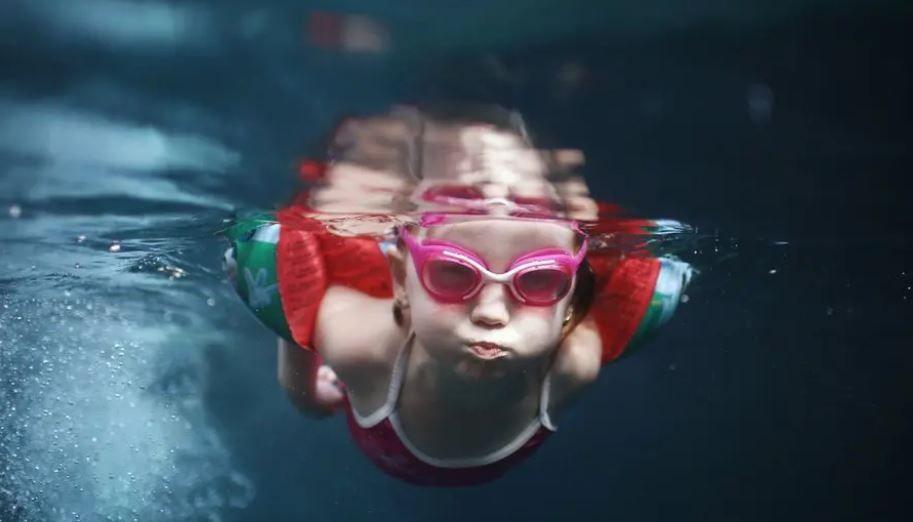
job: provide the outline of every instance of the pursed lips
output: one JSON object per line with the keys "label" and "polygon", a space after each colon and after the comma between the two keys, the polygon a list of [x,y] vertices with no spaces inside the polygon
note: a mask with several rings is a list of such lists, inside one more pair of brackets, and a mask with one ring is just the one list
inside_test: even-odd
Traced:
{"label": "pursed lips", "polygon": [[472,342],[468,343],[469,351],[479,358],[490,360],[497,359],[508,356],[511,350],[507,347],[495,343],[482,341],[480,342]]}

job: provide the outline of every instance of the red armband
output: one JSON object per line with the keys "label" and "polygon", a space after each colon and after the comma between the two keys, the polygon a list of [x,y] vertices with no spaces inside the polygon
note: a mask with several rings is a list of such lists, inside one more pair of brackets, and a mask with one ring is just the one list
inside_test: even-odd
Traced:
{"label": "red armband", "polygon": [[620,356],[630,343],[648,308],[653,295],[660,268],[660,261],[653,257],[634,257],[620,258],[616,256],[590,255],[588,259],[595,276],[594,296],[590,312],[595,321],[602,343],[602,364],[609,362]]}
{"label": "red armband", "polygon": [[311,347],[320,305],[329,285],[337,284],[346,286],[374,297],[392,297],[392,280],[386,259],[375,239],[364,237],[343,237],[329,232],[323,223],[306,215],[306,209],[292,205],[277,214],[282,227],[277,247],[277,268],[279,291],[289,328],[295,342],[301,346]]}
{"label": "red armband", "polygon": [[277,247],[276,262],[280,299],[293,340],[300,346],[312,348],[312,340],[320,304],[327,288],[327,274],[317,235],[310,232],[289,227],[282,227]]}
{"label": "red armband", "polygon": [[374,297],[383,298],[392,297],[392,279],[388,263],[376,240],[369,237],[343,237],[330,233],[324,233],[319,238],[328,273],[329,283],[344,285]]}

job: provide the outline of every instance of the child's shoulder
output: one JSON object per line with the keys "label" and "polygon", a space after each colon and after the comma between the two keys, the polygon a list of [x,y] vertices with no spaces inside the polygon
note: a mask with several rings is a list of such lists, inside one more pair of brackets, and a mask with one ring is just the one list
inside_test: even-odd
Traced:
{"label": "child's shoulder", "polygon": [[327,290],[321,303],[317,316],[314,339],[314,345],[331,366],[340,365],[362,367],[386,367],[395,359],[399,346],[405,341],[404,336],[393,320],[391,299],[374,297],[343,285],[331,285]]}
{"label": "child's shoulder", "polygon": [[587,318],[575,327],[565,338],[560,346],[550,369],[547,411],[551,416],[561,411],[576,395],[594,381],[598,376],[602,362],[602,343],[599,332],[592,318]]}
{"label": "child's shoulder", "polygon": [[407,339],[392,317],[391,299],[373,297],[344,286],[333,285],[327,291],[321,304],[315,327],[314,346],[324,360],[347,386],[350,399],[358,411],[373,411],[383,405],[387,398],[387,392],[397,356]]}

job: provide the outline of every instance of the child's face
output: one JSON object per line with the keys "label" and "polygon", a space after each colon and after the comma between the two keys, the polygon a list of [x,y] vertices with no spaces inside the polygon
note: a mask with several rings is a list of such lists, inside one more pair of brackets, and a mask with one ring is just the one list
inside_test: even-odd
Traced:
{"label": "child's face", "polygon": [[[459,373],[470,376],[497,376],[506,370],[535,365],[552,352],[559,343],[573,288],[556,303],[545,306],[530,306],[517,301],[506,284],[486,281],[479,292],[467,300],[453,303],[442,302],[430,294],[419,279],[411,258],[406,258],[404,291],[411,309],[411,322],[417,338],[434,359],[453,368]],[[433,226],[427,229],[424,238],[451,242],[478,255],[493,273],[506,272],[511,262],[523,255],[540,249],[557,248],[574,254],[576,232],[561,223],[500,219],[483,219],[475,221]]]}

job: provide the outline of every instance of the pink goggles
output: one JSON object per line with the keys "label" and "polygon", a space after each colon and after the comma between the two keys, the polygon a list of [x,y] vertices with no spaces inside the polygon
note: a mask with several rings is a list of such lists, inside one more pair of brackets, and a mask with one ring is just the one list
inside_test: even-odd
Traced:
{"label": "pink goggles", "polygon": [[560,249],[543,249],[531,252],[515,259],[505,273],[492,273],[480,257],[464,248],[450,242],[438,240],[425,240],[419,243],[404,226],[399,232],[410,252],[417,273],[425,289],[436,299],[442,302],[453,303],[468,300],[477,294],[487,281],[491,281],[507,285],[515,299],[524,304],[536,306],[550,306],[561,300],[570,290],[576,273],[585,256],[587,247],[586,239],[575,256]]}

